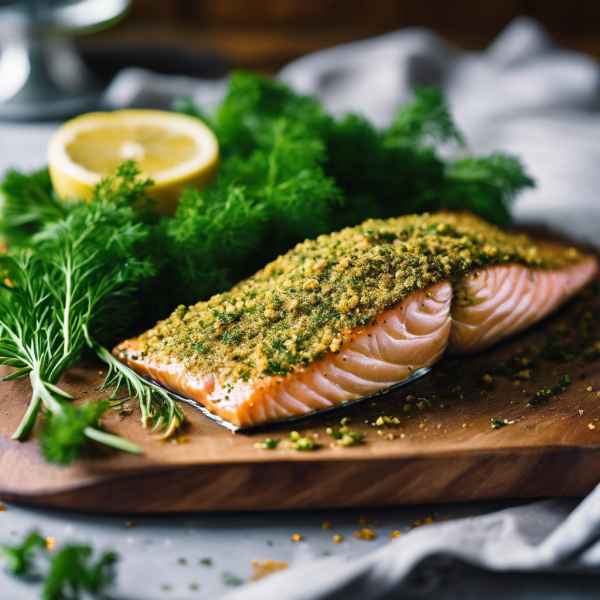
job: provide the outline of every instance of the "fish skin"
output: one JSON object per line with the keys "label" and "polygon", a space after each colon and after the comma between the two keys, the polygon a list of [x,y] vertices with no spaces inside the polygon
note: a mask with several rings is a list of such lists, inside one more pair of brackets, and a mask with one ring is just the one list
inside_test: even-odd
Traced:
{"label": "fish skin", "polygon": [[515,334],[550,314],[598,274],[598,262],[594,256],[587,255],[578,263],[566,269],[547,270],[511,264],[487,267],[468,274],[454,284],[442,282],[412,294],[401,302],[377,315],[370,324],[343,333],[343,344],[338,352],[329,352],[300,371],[244,381],[219,381],[214,372],[202,377],[192,373],[178,360],[156,361],[150,356],[142,357],[140,344],[136,337],[115,347],[114,354],[137,373],[151,378],[173,392],[200,402],[211,412],[238,427],[249,427],[276,420],[305,415],[368,396],[408,379],[418,369],[434,365],[447,350],[457,355],[480,351],[507,337]]}

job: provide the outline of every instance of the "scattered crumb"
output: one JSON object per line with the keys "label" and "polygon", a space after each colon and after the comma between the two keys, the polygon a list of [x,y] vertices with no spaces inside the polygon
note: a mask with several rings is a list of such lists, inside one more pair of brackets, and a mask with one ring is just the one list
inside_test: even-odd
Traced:
{"label": "scattered crumb", "polygon": [[334,543],[338,544],[342,542],[343,538],[341,535],[337,534],[332,537]]}
{"label": "scattered crumb", "polygon": [[593,390],[592,386],[588,386],[590,387],[587,387],[587,391],[590,392],[594,391]]}
{"label": "scattered crumb", "polygon": [[53,537],[47,537],[46,540],[46,546],[48,550],[49,551],[53,551],[56,547],[56,539]]}
{"label": "scattered crumb", "polygon": [[304,538],[305,537],[301,534],[296,533],[292,535],[292,541],[294,542],[298,542],[303,540]]}
{"label": "scattered crumb", "polygon": [[332,527],[331,526],[329,522],[324,522],[322,525],[322,529],[324,530],[328,530]]}
{"label": "scattered crumb", "polygon": [[368,541],[370,541],[376,538],[376,532],[371,529],[367,528],[363,528],[363,529],[359,531],[355,531],[353,535],[356,539],[362,539]]}
{"label": "scattered crumb", "polygon": [[7,508],[4,504],[0,503],[0,512],[8,510],[7,509]]}
{"label": "scattered crumb", "polygon": [[132,521],[128,521],[125,523],[126,527],[130,528],[133,527],[133,523]]}
{"label": "scattered crumb", "polygon": [[390,539],[394,539],[400,537],[402,534],[402,532],[398,530],[395,530],[391,533],[390,538]]}
{"label": "scattered crumb", "polygon": [[595,428],[595,424],[594,426],[591,422],[590,424],[589,422],[588,427],[590,430],[594,430]]}
{"label": "scattered crumb", "polygon": [[256,581],[276,572],[289,568],[289,563],[272,559],[266,559],[262,564],[255,560],[251,563],[254,570],[250,578],[252,581]]}
{"label": "scattered crumb", "polygon": [[578,411],[580,415],[583,415],[584,413],[584,411],[580,409],[579,411]]}

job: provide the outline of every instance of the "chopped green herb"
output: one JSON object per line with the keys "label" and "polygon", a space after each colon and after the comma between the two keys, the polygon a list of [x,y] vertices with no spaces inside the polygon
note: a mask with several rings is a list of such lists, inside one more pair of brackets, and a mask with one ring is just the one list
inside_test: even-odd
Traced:
{"label": "chopped green herb", "polygon": [[87,595],[97,597],[104,596],[110,589],[114,583],[116,574],[115,565],[118,559],[117,555],[112,552],[104,553],[95,563],[91,560],[92,550],[89,546],[73,545],[66,545],[53,559],[47,574],[43,592],[43,600],[62,600],[66,598],[77,598]]}
{"label": "chopped green herb", "polygon": [[279,439],[281,438],[266,438],[262,444],[262,447],[266,449],[276,449],[281,440]]}
{"label": "chopped green herb", "polygon": [[205,566],[213,566],[213,559],[209,557],[207,557],[200,560],[199,563]]}
{"label": "chopped green herb", "polygon": [[463,397],[462,391],[460,386],[456,386],[450,390],[443,393],[441,395],[442,398],[455,399],[462,399]]}
{"label": "chopped green herb", "polygon": [[244,582],[242,579],[233,574],[229,572],[225,572],[221,574],[221,579],[224,585],[231,586],[241,586]]}
{"label": "chopped green herb", "polygon": [[[364,434],[358,430],[350,429],[347,425],[343,425],[338,429],[327,428],[326,433],[335,439],[338,446],[351,446],[361,444],[364,442]],[[345,420],[346,424],[349,420]]]}
{"label": "chopped green herb", "polygon": [[431,402],[426,398],[418,398],[417,405],[420,411],[431,407]]}
{"label": "chopped green herb", "polygon": [[492,429],[497,429],[501,427],[506,426],[508,423],[506,419],[501,419],[493,418],[491,419],[492,425]]}
{"label": "chopped green herb", "polygon": [[572,383],[572,379],[571,377],[567,375],[563,375],[560,380],[559,383],[562,387],[565,387],[571,384]]}
{"label": "chopped green herb", "polygon": [[46,550],[46,542],[38,533],[30,533],[21,545],[11,546],[0,543],[0,558],[6,562],[5,568],[7,572],[21,577],[30,578],[35,575],[35,555],[41,550]]}
{"label": "chopped green herb", "polygon": [[549,387],[545,386],[540,390],[536,392],[530,397],[529,402],[530,405],[535,406],[546,404],[549,400],[551,396],[560,394],[572,383],[572,379],[569,375],[564,375],[559,379],[559,384]]}

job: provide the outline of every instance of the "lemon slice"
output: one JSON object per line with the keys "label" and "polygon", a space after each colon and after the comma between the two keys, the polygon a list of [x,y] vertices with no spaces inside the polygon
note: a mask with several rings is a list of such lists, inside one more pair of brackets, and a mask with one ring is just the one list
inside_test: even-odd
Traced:
{"label": "lemon slice", "polygon": [[147,192],[158,201],[158,212],[165,215],[173,215],[183,188],[193,186],[201,189],[207,186],[217,173],[219,165],[218,142],[213,132],[200,121],[192,117],[165,111],[132,109],[106,113],[99,112],[84,114],[65,123],[53,134],[48,147],[49,170],[54,188],[60,197],[74,197],[88,199],[92,196],[93,190],[103,177],[113,174],[118,166],[128,160],[134,160],[144,177],[150,177],[155,183]]}

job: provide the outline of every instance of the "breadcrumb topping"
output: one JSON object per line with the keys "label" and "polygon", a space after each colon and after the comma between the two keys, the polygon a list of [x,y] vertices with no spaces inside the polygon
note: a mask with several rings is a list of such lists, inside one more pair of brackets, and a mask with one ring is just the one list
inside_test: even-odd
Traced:
{"label": "breadcrumb topping", "polygon": [[166,319],[140,337],[141,356],[133,360],[150,355],[154,363],[180,361],[192,372],[199,375],[213,373],[222,381],[246,380],[301,371],[328,351],[339,352],[352,328],[374,322],[376,315],[419,290],[442,281],[454,281],[470,271],[490,265],[514,262],[537,268],[559,268],[582,259],[574,248],[549,250],[536,244],[525,234],[510,234],[469,213],[428,213],[384,220],[369,220],[358,226],[303,242],[227,292],[190,307],[181,305]]}

